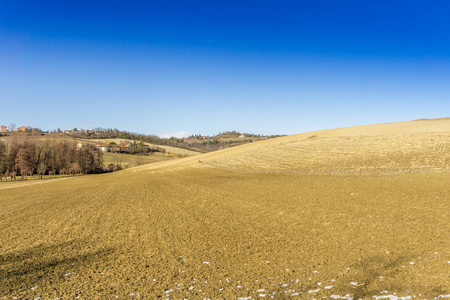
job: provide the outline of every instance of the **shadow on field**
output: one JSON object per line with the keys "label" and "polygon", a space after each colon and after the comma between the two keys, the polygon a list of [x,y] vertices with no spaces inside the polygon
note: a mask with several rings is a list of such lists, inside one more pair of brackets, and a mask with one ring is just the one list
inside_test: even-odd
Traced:
{"label": "shadow on field", "polygon": [[[398,255],[392,254],[386,255],[378,255],[365,258],[353,266],[354,271],[355,270],[364,275],[358,280],[363,283],[365,285],[357,286],[355,287],[354,296],[355,299],[365,299],[377,295],[380,291],[380,275],[384,278],[399,277],[399,272],[402,268],[402,266],[407,265],[417,255],[410,255],[400,254]],[[389,285],[390,286],[383,286],[383,289],[395,291],[396,290],[404,290],[406,287]]]}
{"label": "shadow on field", "polygon": [[13,292],[17,292],[20,289],[30,288],[40,282],[46,281],[46,283],[51,284],[55,281],[64,277],[67,273],[79,268],[81,266],[90,264],[95,260],[108,254],[113,252],[114,248],[106,248],[99,250],[90,250],[84,251],[82,246],[88,243],[80,239],[71,241],[55,245],[43,244],[31,247],[27,249],[0,255],[0,295],[6,295]]}

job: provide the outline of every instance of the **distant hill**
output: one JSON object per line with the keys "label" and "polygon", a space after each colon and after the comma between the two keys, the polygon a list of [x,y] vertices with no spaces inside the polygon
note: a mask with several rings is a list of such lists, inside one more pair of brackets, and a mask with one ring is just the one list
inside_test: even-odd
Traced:
{"label": "distant hill", "polygon": [[[277,138],[202,155],[192,160],[181,160],[177,162],[171,162],[168,164],[186,164],[200,162],[214,168],[248,171],[289,172],[312,174],[359,174],[437,172],[445,172],[450,171],[450,117],[441,119],[428,119],[405,122],[360,126],[317,131]],[[157,168],[158,164],[148,167]]]}
{"label": "distant hill", "polygon": [[[200,154],[200,152],[190,150],[181,148],[163,145],[159,145],[150,143],[143,143],[150,146],[157,147],[164,149],[165,149],[166,153],[189,156],[196,155]],[[133,140],[117,138],[112,138],[108,139],[93,139],[83,140],[90,143],[102,143],[109,144],[110,142],[114,142],[117,144],[128,144],[132,142],[133,142]]]}

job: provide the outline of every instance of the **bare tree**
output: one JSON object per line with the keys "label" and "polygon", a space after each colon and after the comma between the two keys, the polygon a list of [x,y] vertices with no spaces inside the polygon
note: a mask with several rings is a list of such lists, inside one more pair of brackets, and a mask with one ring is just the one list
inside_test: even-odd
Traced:
{"label": "bare tree", "polygon": [[78,162],[75,162],[71,164],[71,170],[76,174],[80,174],[81,172],[81,168]]}
{"label": "bare tree", "polygon": [[8,126],[9,131],[15,131],[16,127],[16,124],[12,123]]}
{"label": "bare tree", "polygon": [[43,175],[47,172],[47,165],[44,163],[40,163],[37,169],[37,172],[41,179],[42,179]]}
{"label": "bare tree", "polygon": [[0,174],[3,174],[7,169],[7,160],[6,149],[6,145],[2,142],[0,142]]}
{"label": "bare tree", "polygon": [[33,174],[35,165],[34,164],[33,159],[31,153],[28,149],[24,148],[23,148],[18,151],[17,156],[15,161],[16,165],[16,168],[20,171],[22,179],[23,180],[25,175],[32,174]]}

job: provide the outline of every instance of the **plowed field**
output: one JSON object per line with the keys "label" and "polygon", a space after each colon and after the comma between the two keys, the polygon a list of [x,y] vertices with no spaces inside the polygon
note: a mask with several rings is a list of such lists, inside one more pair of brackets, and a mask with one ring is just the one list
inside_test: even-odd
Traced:
{"label": "plowed field", "polygon": [[[0,190],[0,294],[3,299],[75,299],[119,299],[139,297],[145,299],[231,299],[286,298],[371,299],[375,296],[396,299],[409,296],[421,299],[431,299],[449,294],[450,248],[450,174],[448,170],[449,120],[437,120],[425,133],[418,121],[387,125],[377,125],[344,130],[311,133],[261,142],[189,158],[143,166],[110,174],[85,176],[43,184]],[[364,149],[373,149],[367,155],[375,158],[351,169],[359,160],[345,154],[348,160],[340,159],[333,149],[349,149],[346,145],[358,148],[359,157],[365,157]],[[323,166],[318,172],[305,172],[295,158],[308,164],[308,157],[312,157],[307,169],[315,168],[314,160]],[[416,139],[418,149],[412,149],[408,160],[407,147],[399,149],[408,138]],[[331,157],[325,165],[313,150],[318,149],[322,157]],[[392,148],[383,145],[383,139],[389,143],[402,143]],[[365,148],[371,136],[379,142]],[[385,156],[391,164],[387,165],[375,157]],[[398,128],[409,124],[411,129],[402,133]],[[272,170],[257,164],[274,166]],[[427,160],[416,155],[430,156]],[[246,156],[254,160],[250,165]],[[400,156],[393,155],[397,148]]]}

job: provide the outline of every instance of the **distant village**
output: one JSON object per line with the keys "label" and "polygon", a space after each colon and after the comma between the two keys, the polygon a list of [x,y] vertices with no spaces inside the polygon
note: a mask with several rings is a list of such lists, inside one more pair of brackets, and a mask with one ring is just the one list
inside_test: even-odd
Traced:
{"label": "distant village", "polygon": [[[15,126],[11,126],[8,128],[7,126],[3,125],[0,127],[1,128],[0,132],[6,133],[12,131],[10,132],[15,131]],[[20,126],[22,127],[17,128],[17,132],[27,132],[29,128],[25,126]]]}
{"label": "distant village", "polygon": [[[123,144],[118,145],[114,142],[110,144],[97,144],[96,147],[99,150],[103,152],[119,153],[136,154],[134,153],[145,154],[150,152],[154,152],[148,145],[141,143],[137,143],[122,145]],[[159,152],[161,152],[159,148]]]}
{"label": "distant village", "polygon": [[[244,144],[281,136],[282,135],[272,135],[268,136],[257,134],[242,133],[235,131],[225,131],[213,136],[209,136],[198,134],[183,138],[172,137],[168,138],[164,138],[154,135],[136,133],[114,129],[95,128],[91,130],[89,129],[80,129],[75,128],[67,130],[58,129],[49,131],[43,131],[38,128],[34,128],[30,126],[21,126],[17,128],[14,123],[8,126],[2,125],[1,127],[0,136],[16,135],[14,134],[22,135],[26,134],[35,136],[40,135],[64,136],[79,140],[94,139],[98,140],[103,139],[120,139],[134,141],[133,143],[121,145],[111,144],[97,144],[96,149],[103,152],[122,153],[128,153],[132,154],[139,153],[143,154],[153,152],[164,152],[166,151],[157,145],[175,147],[200,152],[208,152],[232,147]],[[150,147],[144,143],[155,145]]]}
{"label": "distant village", "polygon": [[70,130],[66,130],[62,131],[61,129],[57,129],[52,131],[42,131],[41,129],[28,126],[21,126],[16,128],[15,123],[8,126],[4,125],[0,126],[0,133],[3,135],[7,135],[11,133],[32,133],[44,135],[46,134],[63,133],[70,135],[76,136],[77,135],[85,137],[95,137],[106,134],[104,132],[111,132],[116,135],[120,132],[116,129],[112,129],[104,130],[105,129],[92,130],[86,129],[79,130],[76,128]]}

